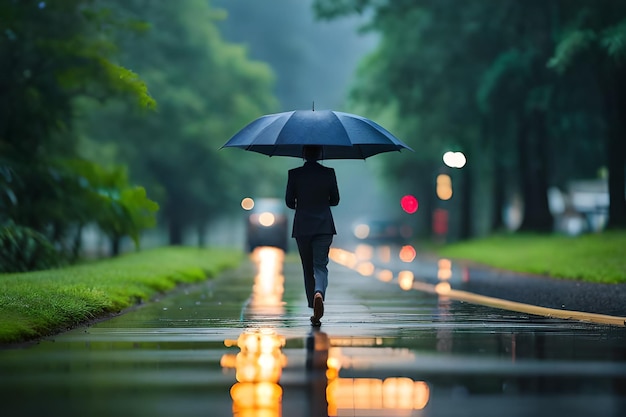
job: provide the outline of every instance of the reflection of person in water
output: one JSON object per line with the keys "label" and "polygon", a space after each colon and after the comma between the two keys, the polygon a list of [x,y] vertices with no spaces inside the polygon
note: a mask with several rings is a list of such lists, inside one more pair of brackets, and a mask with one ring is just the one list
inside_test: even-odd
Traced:
{"label": "reflection of person in water", "polygon": [[306,345],[307,352],[306,357],[307,380],[310,390],[308,397],[310,403],[308,408],[310,417],[328,417],[328,406],[326,393],[328,381],[326,373],[327,369],[328,354],[330,345],[330,341],[327,334],[319,331],[314,331],[307,336]]}

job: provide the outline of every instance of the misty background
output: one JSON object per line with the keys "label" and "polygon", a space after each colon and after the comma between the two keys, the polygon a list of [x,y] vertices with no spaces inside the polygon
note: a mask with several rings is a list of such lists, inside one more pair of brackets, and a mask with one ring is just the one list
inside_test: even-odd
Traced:
{"label": "misty background", "polygon": [[[147,0],[65,1],[17,1],[0,3],[0,206],[0,244],[4,245],[2,264],[12,271],[42,269],[79,261],[83,256],[113,256],[125,251],[163,245],[242,245],[245,213],[239,205],[244,197],[283,197],[288,170],[303,163],[296,158],[274,158],[221,146],[242,127],[264,114],[301,109],[333,109],[361,115],[379,123],[416,151],[377,155],[365,161],[324,161],[337,171],[342,202],[334,210],[339,231],[338,240],[350,236],[352,223],[362,216],[383,217],[407,223],[414,229],[413,243],[443,243],[506,232],[582,234],[626,227],[626,24],[626,3],[620,0],[473,0],[461,3],[455,0],[389,1],[363,0],[252,1],[200,0],[157,2]],[[419,204],[413,215],[399,207],[403,195],[415,196]],[[464,156],[464,166],[448,165],[443,157],[449,152]]]}
{"label": "misty background", "polygon": [[[360,33],[360,29],[367,21],[361,17],[350,17],[333,21],[321,21],[315,18],[312,7],[313,1],[274,0],[270,2],[252,2],[244,0],[214,0],[215,6],[227,10],[227,17],[219,25],[226,40],[246,45],[251,58],[267,62],[275,72],[275,93],[279,101],[277,112],[305,109],[311,109],[314,103],[316,110],[328,109],[348,112],[352,110],[348,102],[349,92],[360,61],[377,46],[378,38],[374,33]],[[373,158],[365,161],[322,161],[324,165],[334,168],[337,175],[341,201],[338,206],[332,208],[338,232],[335,242],[351,235],[354,223],[361,217],[390,217],[389,211],[401,216],[400,197],[386,188],[379,163]],[[212,226],[217,232],[209,238],[216,243],[229,239],[238,245],[243,245],[244,232],[231,233],[233,228],[241,228],[244,224],[243,217],[235,215],[225,220],[221,219]],[[287,180],[287,170],[302,165],[303,161],[292,158],[269,158],[258,154],[256,165],[276,164],[284,168],[284,186]],[[284,198],[283,190],[279,188],[272,192],[251,197],[273,197]],[[239,150],[221,150],[231,152]]]}

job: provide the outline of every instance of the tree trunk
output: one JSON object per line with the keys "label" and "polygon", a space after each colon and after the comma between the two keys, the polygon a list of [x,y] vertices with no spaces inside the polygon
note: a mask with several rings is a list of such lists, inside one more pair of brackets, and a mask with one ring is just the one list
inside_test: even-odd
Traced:
{"label": "tree trunk", "polygon": [[[491,213],[490,232],[498,231],[504,228],[503,211],[506,201],[506,179],[503,163],[504,148],[503,141],[504,134],[498,134],[497,123],[497,116],[493,118],[493,123],[489,123],[487,116],[483,116],[482,129],[482,134],[484,138],[488,138],[488,143],[491,144],[490,149],[492,181],[491,185],[492,189],[491,202]],[[498,117],[502,117],[501,113]]]}
{"label": "tree trunk", "polygon": [[206,222],[200,222],[197,227],[198,239],[198,247],[202,248],[203,247],[205,246],[206,242],[206,238],[207,226]]}
{"label": "tree trunk", "polygon": [[466,240],[472,237],[472,226],[473,220],[475,221],[473,214],[472,199],[474,183],[472,169],[467,166],[459,170],[460,186],[456,188],[461,190],[461,207],[459,231],[459,240]]}
{"label": "tree trunk", "polygon": [[80,255],[80,251],[82,246],[82,232],[83,226],[84,225],[80,224],[75,232],[73,242],[72,244],[71,257],[72,262],[76,261]]}
{"label": "tree trunk", "polygon": [[184,204],[182,196],[173,194],[168,196],[167,200],[163,206],[163,216],[164,222],[167,226],[168,230],[168,244],[174,246],[179,246],[183,245],[183,241],[185,228],[189,226],[191,220],[188,215],[182,213],[181,206]]}
{"label": "tree trunk", "polygon": [[505,171],[502,166],[500,159],[497,155],[494,158],[494,163],[493,174],[494,172],[492,191],[492,200],[491,231],[498,231],[503,229],[505,225],[504,224],[502,212],[506,201],[506,194],[505,192],[506,188]]}
{"label": "tree trunk", "polygon": [[169,245],[179,246],[183,244],[183,226],[182,221],[176,214],[172,214],[169,219]]}
{"label": "tree trunk", "polygon": [[625,176],[626,154],[626,123],[624,119],[626,115],[626,83],[623,76],[616,67],[610,66],[611,76],[606,77],[604,82],[607,107],[608,130],[607,145],[607,161],[609,176],[608,180],[609,208],[607,229],[626,229],[626,191]]}
{"label": "tree trunk", "polygon": [[530,112],[530,117],[522,119],[522,124],[519,130],[518,147],[520,162],[524,214],[522,223],[519,231],[551,232],[553,227],[553,219],[549,209],[547,191],[548,187],[547,174],[547,138],[546,111],[535,109]]}
{"label": "tree trunk", "polygon": [[111,238],[111,256],[115,257],[119,255],[120,251],[121,237],[117,236],[115,236]]}
{"label": "tree trunk", "polygon": [[618,135],[616,131],[610,136],[608,149],[609,153],[608,160],[608,167],[609,177],[608,182],[609,204],[609,216],[607,228],[612,229],[622,229],[626,228],[626,199],[624,171],[626,159],[624,156],[626,153],[626,140],[623,135]]}

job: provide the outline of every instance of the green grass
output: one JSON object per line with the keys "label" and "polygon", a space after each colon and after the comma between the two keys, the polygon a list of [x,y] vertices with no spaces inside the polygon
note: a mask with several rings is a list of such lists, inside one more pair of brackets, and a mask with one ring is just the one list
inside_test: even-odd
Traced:
{"label": "green grass", "polygon": [[626,231],[612,231],[596,234],[590,234],[573,237],[558,235],[543,235],[521,234],[501,235],[449,245],[437,250],[438,255],[447,257],[472,261],[498,268],[519,272],[546,275],[557,278],[570,279],[601,283],[626,283]]}
{"label": "green grass", "polygon": [[172,289],[178,284],[198,282],[217,275],[220,271],[237,266],[245,256],[242,252],[234,249],[203,249],[187,247],[168,247],[128,254],[117,258],[98,261],[61,269],[12,274],[0,274],[0,343],[19,342],[31,340],[52,334],[120,311]]}

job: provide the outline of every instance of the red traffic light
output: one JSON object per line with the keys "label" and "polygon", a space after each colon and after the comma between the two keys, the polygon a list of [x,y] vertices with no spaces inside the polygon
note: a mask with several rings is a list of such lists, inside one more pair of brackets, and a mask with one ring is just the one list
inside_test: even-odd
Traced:
{"label": "red traffic light", "polygon": [[410,195],[406,195],[401,198],[401,199],[400,203],[403,210],[408,213],[412,214],[416,212],[418,208],[418,201],[414,196]]}

